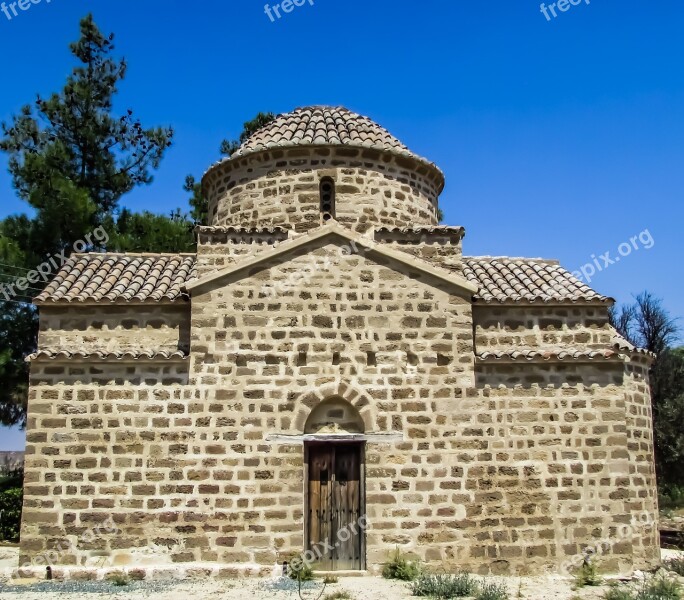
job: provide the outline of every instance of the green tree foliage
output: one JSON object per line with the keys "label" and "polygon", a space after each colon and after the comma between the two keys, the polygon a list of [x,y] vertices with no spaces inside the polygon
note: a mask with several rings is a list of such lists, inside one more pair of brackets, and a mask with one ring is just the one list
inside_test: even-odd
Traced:
{"label": "green tree foliage", "polygon": [[[23,494],[22,490],[23,480],[23,468],[6,470],[4,469],[0,470],[0,505],[0,541],[15,542],[19,541]],[[1,468],[6,465],[0,465]]]}
{"label": "green tree foliage", "polygon": [[[109,56],[114,48],[112,35],[107,37],[101,33],[90,15],[80,21],[81,38],[70,46],[72,53],[80,63],[68,77],[64,89],[45,100],[38,97],[34,104],[25,106],[11,124],[3,124],[3,136],[0,148],[9,154],[10,168],[17,193],[43,216],[58,218],[58,224],[67,226],[62,239],[62,249],[114,210],[120,197],[138,185],[152,182],[151,170],[158,167],[166,149],[171,145],[173,130],[166,128],[145,128],[129,108],[121,117],[112,114],[113,97],[117,92],[117,85],[126,75],[126,63]],[[76,218],[81,230],[76,232],[70,220]]]}
{"label": "green tree foliage", "polygon": [[[253,134],[276,118],[276,114],[269,112],[259,112],[253,119],[244,123],[242,132],[237,140],[223,140],[220,146],[220,153],[225,156],[229,156],[235,153],[243,143],[247,141]],[[189,201],[191,208],[192,206],[191,216],[198,224],[207,224],[208,214],[208,202],[202,191],[201,182],[198,182],[194,176],[188,175],[185,181],[184,190],[191,194]]]}
{"label": "green tree foliage", "polygon": [[678,337],[679,329],[677,322],[663,306],[662,301],[646,291],[637,296],[634,304],[618,308],[614,307],[611,311],[611,322],[621,335],[635,345],[655,353],[657,357],[651,369],[650,376],[654,426],[656,467],[661,489],[684,485],[684,349],[671,349]]}
{"label": "green tree foliage", "polygon": [[248,121],[243,124],[243,130],[240,135],[238,140],[223,140],[220,147],[220,151],[224,156],[230,156],[236,152],[239,148],[245,142],[260,129],[266,126],[276,118],[276,114],[269,112],[259,112],[253,119]]}
{"label": "green tree foliage", "polygon": [[23,358],[36,350],[37,317],[34,309],[29,305],[12,302],[2,302],[0,306],[0,386],[0,424],[18,424],[25,425],[25,421],[28,391],[28,365]]}
{"label": "green tree foliage", "polygon": [[[100,226],[104,226],[116,250],[185,251],[192,249],[193,239],[189,220],[175,212],[169,217],[147,213],[137,214],[118,210],[119,199],[137,186],[149,183],[172,140],[173,130],[163,127],[147,128],[127,109],[121,116],[113,113],[113,99],[126,73],[126,61],[113,58],[113,35],[103,35],[90,15],[80,21],[80,39],[70,46],[76,65],[61,91],[27,105],[8,123],[3,123],[0,147],[9,157],[9,166],[16,192],[32,209],[32,216],[22,215],[9,217],[0,223],[0,283],[10,283],[53,256],[71,252],[73,245]],[[16,297],[6,298],[0,293],[0,423],[10,425],[24,422],[27,390],[27,370],[23,358],[36,348],[37,321],[34,309],[25,303],[40,292],[46,283],[40,279]]]}
{"label": "green tree foliage", "polygon": [[6,541],[15,543],[19,541],[21,517],[23,497],[23,491],[21,487],[13,487],[4,491],[0,491],[0,541]]}
{"label": "green tree foliage", "polygon": [[656,451],[656,463],[658,467],[658,473],[665,487],[684,487],[684,347],[663,352],[654,366],[651,375],[654,404],[654,411]]}
{"label": "green tree foliage", "polygon": [[196,181],[192,175],[188,175],[186,178],[183,190],[191,194],[189,201],[191,208],[191,216],[197,224],[206,225],[208,222],[208,202],[202,191],[202,187],[201,183]]}
{"label": "green tree foliage", "polygon": [[169,253],[191,252],[195,250],[194,222],[178,210],[174,211],[167,216],[154,214],[149,212],[135,213],[123,209],[111,223],[105,225],[105,229],[113,232],[108,243],[108,250],[115,252],[149,252],[151,247],[155,252]]}

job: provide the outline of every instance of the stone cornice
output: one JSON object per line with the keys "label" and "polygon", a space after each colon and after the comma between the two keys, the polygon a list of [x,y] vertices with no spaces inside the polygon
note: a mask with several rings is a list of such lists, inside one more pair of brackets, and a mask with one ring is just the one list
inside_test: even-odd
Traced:
{"label": "stone cornice", "polygon": [[358,247],[366,249],[368,253],[385,257],[436,278],[461,290],[471,296],[478,291],[478,287],[460,276],[454,274],[416,258],[409,254],[389,248],[384,244],[377,243],[367,237],[356,233],[340,225],[336,221],[332,221],[327,224],[308,233],[282,243],[273,249],[246,259],[237,264],[189,283],[185,287],[185,291],[191,294],[205,291],[219,285],[221,281],[232,276],[246,275],[251,269],[265,263],[274,258],[298,250],[325,238],[337,236]]}

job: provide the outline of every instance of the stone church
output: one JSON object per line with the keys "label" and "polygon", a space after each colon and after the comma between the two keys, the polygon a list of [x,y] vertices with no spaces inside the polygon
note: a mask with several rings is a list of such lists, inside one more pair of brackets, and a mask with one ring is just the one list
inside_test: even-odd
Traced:
{"label": "stone church", "polygon": [[39,348],[31,360],[21,561],[37,565],[45,555],[59,568],[88,569],[105,563],[122,568],[172,566],[208,573],[269,573],[295,554],[307,551],[320,571],[377,571],[397,547],[436,568],[498,574],[560,572],[592,552],[606,570],[625,571],[659,564],[657,510],[648,373],[651,356],[620,338],[607,320],[611,299],[591,290],[553,260],[462,255],[463,227],[438,225],[438,201],[446,180],[437,166],[414,153],[374,121],[343,108],[314,106],[283,114],[253,135],[234,155],[212,166],[202,179],[209,206],[209,225],[197,228],[198,252],[186,255],[89,253],[73,255],[35,302],[40,311]]}

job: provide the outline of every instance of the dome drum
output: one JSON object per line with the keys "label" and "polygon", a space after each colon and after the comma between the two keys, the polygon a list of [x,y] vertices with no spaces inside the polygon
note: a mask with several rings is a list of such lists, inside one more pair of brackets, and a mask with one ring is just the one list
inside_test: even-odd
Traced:
{"label": "dome drum", "polygon": [[441,173],[411,159],[372,149],[337,147],[292,147],[265,151],[217,164],[203,179],[203,190],[208,199],[210,224],[217,226],[241,226],[258,227],[278,225],[304,231],[321,224],[321,209],[320,183],[324,177],[334,181],[335,219],[361,232],[376,226],[434,225],[437,221],[437,202],[443,183]]}

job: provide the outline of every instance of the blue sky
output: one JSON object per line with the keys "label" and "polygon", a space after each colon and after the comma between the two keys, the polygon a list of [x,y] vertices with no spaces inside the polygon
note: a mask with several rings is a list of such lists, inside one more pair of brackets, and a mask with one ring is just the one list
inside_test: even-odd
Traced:
{"label": "blue sky", "polygon": [[[547,22],[536,0],[491,0],[487,2],[380,0],[313,0],[272,22],[265,13],[263,0],[207,0],[203,2],[44,0],[9,20],[0,12],[0,117],[5,121],[36,94],[60,89],[73,64],[67,45],[78,37],[78,19],[90,10],[103,31],[116,33],[117,54],[129,60],[128,76],[121,86],[115,110],[134,109],[147,125],[173,125],[177,136],[152,184],[124,197],[122,206],[164,212],[188,205],[182,186],[186,174],[200,175],[217,157],[220,140],[239,135],[242,123],[259,111],[285,112],[309,104],[343,105],[374,118],[414,150],[436,162],[446,173],[447,186],[441,200],[448,224],[466,226],[465,253],[556,258],[573,271],[609,250],[614,258],[620,245],[647,229],[653,241],[595,275],[592,287],[623,302],[645,288],[662,297],[671,313],[684,317],[682,236],[684,179],[684,4],[679,0],[660,0],[657,4],[633,0],[583,2]],[[25,209],[12,190],[4,156],[0,158],[0,217]],[[21,432],[0,431],[0,449],[16,449],[24,444]]]}

